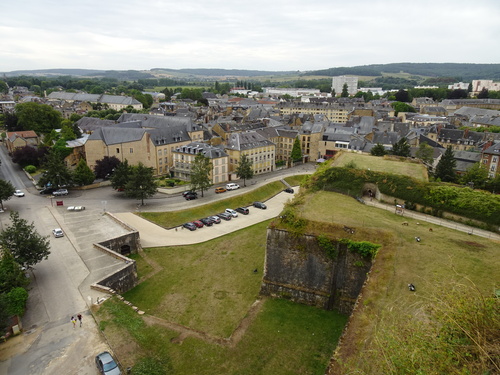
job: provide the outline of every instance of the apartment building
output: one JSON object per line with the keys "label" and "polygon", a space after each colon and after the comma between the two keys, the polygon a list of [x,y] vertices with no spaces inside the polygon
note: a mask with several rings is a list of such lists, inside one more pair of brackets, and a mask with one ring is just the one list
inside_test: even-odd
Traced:
{"label": "apartment building", "polygon": [[225,150],[229,156],[229,169],[230,173],[234,174],[239,163],[241,156],[245,155],[252,161],[254,174],[261,174],[274,171],[275,165],[276,145],[255,131],[249,131],[251,132],[239,133],[234,133],[229,136]]}
{"label": "apartment building", "polygon": [[175,148],[173,154],[174,167],[170,170],[173,172],[174,177],[184,180],[189,181],[191,177],[192,164],[198,154],[202,153],[205,157],[209,158],[212,164],[212,170],[209,177],[213,184],[223,183],[229,180],[229,159],[228,154],[221,149],[201,142],[192,142],[182,146]]}
{"label": "apartment building", "polygon": [[336,96],[340,96],[343,90],[344,85],[347,84],[347,90],[349,94],[350,95],[354,95],[357,93],[358,89],[358,77],[356,76],[335,76],[332,80],[332,90],[334,91]]}

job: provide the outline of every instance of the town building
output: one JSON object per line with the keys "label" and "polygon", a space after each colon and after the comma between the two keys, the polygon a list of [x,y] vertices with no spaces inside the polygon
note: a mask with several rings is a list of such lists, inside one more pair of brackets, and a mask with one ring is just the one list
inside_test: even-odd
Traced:
{"label": "town building", "polygon": [[334,91],[336,96],[340,96],[343,90],[344,85],[347,84],[347,90],[349,94],[350,95],[354,95],[357,93],[358,89],[358,77],[356,76],[335,76],[332,80],[332,90]]}

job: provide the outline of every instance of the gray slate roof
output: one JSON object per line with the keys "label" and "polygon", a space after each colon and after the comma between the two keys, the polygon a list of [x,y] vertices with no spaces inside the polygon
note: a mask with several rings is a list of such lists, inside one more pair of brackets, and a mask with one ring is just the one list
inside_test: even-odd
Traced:
{"label": "gray slate roof", "polygon": [[227,141],[227,145],[226,149],[233,149],[242,151],[244,150],[274,145],[274,143],[268,140],[263,136],[259,134],[255,131],[243,133],[232,133]]}

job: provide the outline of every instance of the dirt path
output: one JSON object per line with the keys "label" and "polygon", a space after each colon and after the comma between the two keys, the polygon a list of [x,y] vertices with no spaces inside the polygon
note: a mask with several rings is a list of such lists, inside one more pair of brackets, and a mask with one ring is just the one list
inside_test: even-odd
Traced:
{"label": "dirt path", "polygon": [[263,301],[261,298],[253,303],[245,317],[240,322],[238,326],[229,338],[225,338],[214,336],[202,331],[197,330],[153,316],[147,315],[142,316],[147,325],[159,325],[174,331],[179,332],[179,336],[171,340],[172,343],[182,344],[185,338],[190,337],[194,337],[203,340],[207,342],[216,344],[221,346],[234,347],[239,343],[244,336],[247,330],[261,309]]}

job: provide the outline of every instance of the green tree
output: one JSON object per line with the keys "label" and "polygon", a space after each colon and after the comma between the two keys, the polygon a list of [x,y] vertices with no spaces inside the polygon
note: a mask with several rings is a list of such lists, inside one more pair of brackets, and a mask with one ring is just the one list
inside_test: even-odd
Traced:
{"label": "green tree", "polygon": [[29,224],[25,219],[21,219],[18,212],[12,211],[10,214],[11,225],[6,227],[0,235],[0,244],[3,249],[7,249],[12,255],[17,263],[28,269],[33,268],[34,265],[47,258],[50,253],[50,243],[47,237],[41,236],[36,230],[33,223]]}
{"label": "green tree", "polygon": [[113,174],[111,180],[111,184],[114,189],[120,191],[124,191],[126,185],[132,172],[131,166],[129,166],[127,158],[122,162],[116,166]]}
{"label": "green tree", "polygon": [[0,180],[0,204],[2,211],[4,210],[3,201],[6,201],[10,199],[13,195],[15,191],[15,188],[10,181]]}
{"label": "green tree", "polygon": [[87,164],[85,159],[81,158],[73,172],[73,183],[79,186],[88,185],[92,184],[95,179],[94,173]]}
{"label": "green tree", "polygon": [[138,166],[132,166],[130,170],[129,181],[125,185],[125,195],[128,197],[141,200],[141,205],[144,205],[144,199],[150,198],[156,194],[157,190],[157,186],[154,177],[154,172],[152,167],[146,167],[143,163],[139,162]]}
{"label": "green tree", "polygon": [[395,96],[396,100],[400,102],[411,102],[411,98],[408,91],[401,89],[395,94]]}
{"label": "green tree", "polygon": [[349,97],[348,88],[348,86],[346,82],[343,86],[341,94],[341,97]]}
{"label": "green tree", "polygon": [[378,156],[383,156],[387,154],[387,151],[383,145],[379,143],[377,143],[370,151],[371,155]]}
{"label": "green tree", "polygon": [[402,137],[401,139],[396,142],[393,146],[392,150],[392,154],[397,156],[408,157],[410,156],[410,146],[408,142],[406,137]]}
{"label": "green tree", "polygon": [[425,142],[423,142],[419,144],[419,148],[416,152],[416,157],[421,160],[426,164],[430,166],[432,163],[434,159],[433,158],[434,149]]}
{"label": "green tree", "polygon": [[9,250],[5,249],[0,259],[0,294],[9,292],[11,290],[16,287],[25,287],[29,284],[29,280],[26,276],[21,267],[15,260]]}
{"label": "green tree", "polygon": [[57,149],[50,149],[46,156],[46,159],[44,165],[45,171],[42,175],[39,180],[38,185],[42,187],[49,186],[59,188],[57,187],[72,185],[72,174],[64,162],[64,158],[61,154]]}
{"label": "green tree", "polygon": [[300,139],[298,138],[299,137],[295,138],[290,157],[293,162],[299,161],[302,159],[302,155]]}
{"label": "green tree", "polygon": [[2,93],[7,94],[8,92],[8,85],[2,80],[0,80],[0,93]]}
{"label": "green tree", "polygon": [[460,175],[459,182],[464,185],[468,185],[475,188],[483,189],[488,181],[488,172],[487,168],[478,162],[468,169],[466,171],[461,177]]}
{"label": "green tree", "polygon": [[28,299],[28,293],[25,288],[20,287],[16,287],[11,290],[6,294],[8,307],[7,306],[7,311],[10,315],[14,315],[23,316],[25,311],[26,304]]}
{"label": "green tree", "polygon": [[249,157],[243,153],[240,157],[239,163],[236,169],[236,174],[239,178],[243,179],[244,185],[245,187],[246,185],[246,180],[249,179],[253,178],[254,172],[253,168],[253,164]]}
{"label": "green tree", "polygon": [[62,138],[67,141],[76,139],[76,136],[73,129],[72,125],[64,124],[61,129],[61,133],[60,133]]}
{"label": "green tree", "polygon": [[213,167],[213,165],[209,158],[202,153],[198,153],[195,158],[191,165],[191,173],[190,178],[191,188],[193,191],[200,190],[203,198],[204,190],[208,189],[212,184],[210,177]]}
{"label": "green tree", "polygon": [[49,105],[32,102],[25,103],[16,104],[15,111],[18,121],[18,125],[22,126],[22,130],[32,130],[38,133],[46,134],[55,129],[59,129],[62,120],[62,116],[60,112],[54,109]]}
{"label": "green tree", "polygon": [[415,108],[408,104],[403,102],[396,101],[396,102],[391,103],[391,106],[394,108],[396,117],[400,112],[411,112],[415,113],[416,112]]}
{"label": "green tree", "polygon": [[103,159],[97,160],[94,169],[94,171],[96,178],[104,179],[112,175],[116,167],[120,164],[120,160],[114,156],[104,156]]}
{"label": "green tree", "polygon": [[439,179],[444,182],[454,182],[456,179],[456,174],[455,170],[456,166],[456,162],[453,151],[451,146],[448,146],[445,152],[442,156],[436,167],[435,174],[435,178]]}

